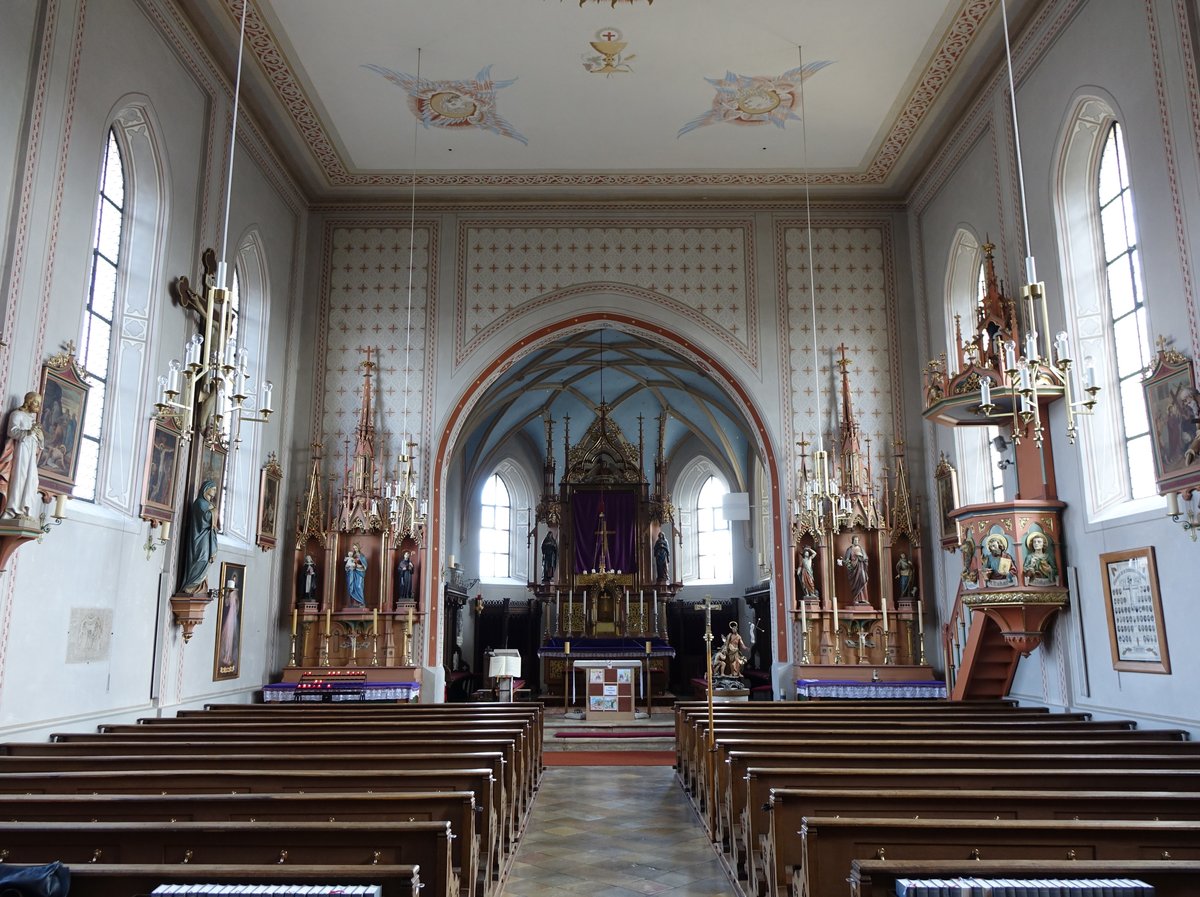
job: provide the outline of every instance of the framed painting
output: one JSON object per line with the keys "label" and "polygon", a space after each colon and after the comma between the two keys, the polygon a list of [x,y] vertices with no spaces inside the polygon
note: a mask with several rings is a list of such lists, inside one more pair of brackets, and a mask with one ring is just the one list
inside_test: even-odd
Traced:
{"label": "framed painting", "polygon": [[1170,664],[1153,546],[1136,549],[1100,554],[1101,574],[1103,580],[1113,668],[1117,670],[1149,673],[1170,674]]}
{"label": "framed painting", "polygon": [[74,485],[79,462],[89,388],[86,371],[76,363],[72,345],[67,350],[51,358],[43,367],[40,390],[42,401],[40,420],[43,432],[43,445],[38,457],[38,475],[41,489],[50,495],[63,494],[70,495]]}
{"label": "framed painting", "polygon": [[959,505],[959,495],[956,469],[950,464],[946,455],[943,452],[934,473],[937,506],[939,517],[940,541],[943,548],[949,551],[955,551],[960,541],[957,523],[952,515]]}
{"label": "framed painting", "polygon": [[1160,494],[1188,490],[1200,485],[1200,393],[1197,389],[1192,361],[1178,352],[1161,346],[1152,368],[1142,383],[1148,412],[1157,486]]}
{"label": "framed painting", "polygon": [[170,522],[173,517],[175,497],[176,475],[180,453],[181,433],[174,418],[153,417],[151,421],[145,471],[143,482],[142,503],[139,517],[143,519],[165,523]]}
{"label": "framed painting", "polygon": [[263,551],[274,549],[278,541],[278,516],[281,490],[282,470],[273,451],[261,470],[259,500],[257,517],[258,521],[256,542]]}
{"label": "framed painting", "polygon": [[240,640],[244,603],[244,584],[246,567],[242,564],[223,562],[221,566],[219,597],[214,655],[214,681],[238,678],[240,672]]}
{"label": "framed painting", "polygon": [[218,531],[223,530],[224,477],[226,472],[227,446],[218,440],[206,438],[202,440],[199,450],[195,453],[196,465],[193,477],[192,495],[198,495],[204,482],[210,480],[217,486],[216,493],[213,502],[213,525]]}

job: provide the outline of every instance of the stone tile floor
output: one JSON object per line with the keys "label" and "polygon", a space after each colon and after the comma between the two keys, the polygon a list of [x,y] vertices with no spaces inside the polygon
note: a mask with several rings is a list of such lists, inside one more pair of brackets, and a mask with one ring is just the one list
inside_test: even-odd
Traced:
{"label": "stone tile floor", "polygon": [[557,767],[546,770],[524,834],[506,881],[502,897],[546,897],[577,894],[581,897],[728,897],[735,893],[702,826],[678,784],[672,767]]}

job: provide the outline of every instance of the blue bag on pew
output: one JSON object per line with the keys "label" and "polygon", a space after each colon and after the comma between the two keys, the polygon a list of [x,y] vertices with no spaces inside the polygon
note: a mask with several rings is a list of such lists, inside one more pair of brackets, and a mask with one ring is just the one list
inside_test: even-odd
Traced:
{"label": "blue bag on pew", "polygon": [[70,884],[70,869],[58,860],[51,863],[35,865],[0,864],[0,897],[67,897]]}

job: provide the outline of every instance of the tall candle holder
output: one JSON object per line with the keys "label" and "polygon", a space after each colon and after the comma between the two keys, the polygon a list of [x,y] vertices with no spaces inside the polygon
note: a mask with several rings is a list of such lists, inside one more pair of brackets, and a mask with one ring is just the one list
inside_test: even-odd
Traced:
{"label": "tall candle holder", "polygon": [[323,668],[329,667],[330,661],[330,642],[331,634],[327,630],[322,637],[322,646],[319,654],[318,665]]}
{"label": "tall candle holder", "polygon": [[379,666],[379,653],[378,655],[379,639],[378,633],[376,630],[372,635],[372,654],[370,664],[373,668]]}
{"label": "tall candle holder", "polygon": [[289,656],[289,661],[286,666],[289,668],[295,668],[298,666],[297,647],[297,634],[294,630],[291,634],[291,638]]}

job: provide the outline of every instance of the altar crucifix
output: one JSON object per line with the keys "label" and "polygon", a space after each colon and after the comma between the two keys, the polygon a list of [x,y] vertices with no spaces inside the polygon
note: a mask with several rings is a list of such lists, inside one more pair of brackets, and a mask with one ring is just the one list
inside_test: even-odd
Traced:
{"label": "altar crucifix", "polygon": [[609,538],[614,532],[607,528],[603,499],[601,499],[598,516],[598,524],[595,532],[596,542],[594,568],[598,573],[604,573],[610,571]]}

